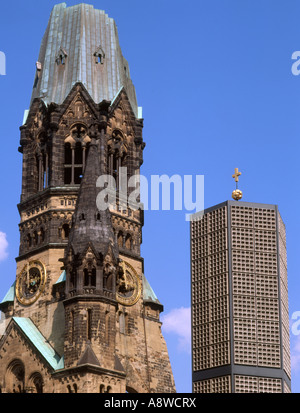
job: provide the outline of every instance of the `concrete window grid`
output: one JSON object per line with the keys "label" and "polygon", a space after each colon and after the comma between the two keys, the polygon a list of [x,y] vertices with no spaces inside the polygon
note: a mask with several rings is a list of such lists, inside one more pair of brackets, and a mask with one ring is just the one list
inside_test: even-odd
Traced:
{"label": "concrete window grid", "polygon": [[229,341],[230,336],[229,335],[229,318],[225,318],[211,323],[209,324],[210,328],[210,344],[215,343]]}
{"label": "concrete window grid", "polygon": [[256,297],[257,318],[260,319],[268,320],[279,321],[279,306],[278,299],[269,298],[265,297]]}
{"label": "concrete window grid", "polygon": [[256,295],[258,296],[276,298],[278,297],[278,281],[277,277],[272,275],[270,276],[263,274],[257,274],[256,277]]}
{"label": "concrete window grid", "polygon": [[229,318],[224,319],[213,322],[201,324],[197,326],[193,329],[193,336],[192,334],[193,342],[193,346],[194,348],[211,345],[222,342],[229,341]]}
{"label": "concrete window grid", "polygon": [[210,368],[218,367],[230,362],[230,341],[225,341],[227,342],[223,342],[207,346],[200,348],[193,348],[193,367],[194,371],[204,370]]}
{"label": "concrete window grid", "polygon": [[200,370],[208,368],[216,367],[229,362],[230,355],[229,348],[229,319],[224,319],[209,323],[199,325],[193,329],[193,363],[197,370]]}
{"label": "concrete window grid", "polygon": [[199,325],[193,329],[193,335],[192,333],[193,342],[193,346],[194,348],[198,348],[204,346],[208,346],[210,343],[210,326],[208,322],[207,324],[203,324]]}
{"label": "concrete window grid", "polygon": [[256,377],[237,375],[236,374],[234,378],[235,382],[235,389],[236,393],[257,393],[258,391],[258,378]]}
{"label": "concrete window grid", "polygon": [[228,340],[227,342],[224,342],[212,345],[210,347],[211,364],[210,366],[211,368],[221,366],[227,362],[229,361],[230,348],[230,344]]}
{"label": "concrete window grid", "polygon": [[255,252],[255,266],[256,272],[266,274],[271,274],[276,275],[278,274],[277,261],[277,256],[278,255],[269,253],[261,252]]}
{"label": "concrete window grid", "polygon": [[218,377],[211,379],[199,381],[194,383],[193,389],[194,393],[230,393],[230,387],[231,389],[230,380],[230,376],[221,376],[223,377]]}
{"label": "concrete window grid", "polygon": [[276,232],[274,231],[270,231],[256,230],[254,231],[255,237],[255,250],[257,251],[261,250],[262,251],[277,253],[277,245]]}
{"label": "concrete window grid", "polygon": [[210,255],[209,258],[210,265],[209,268],[209,275],[211,276],[221,274],[227,272],[228,272],[228,259],[227,252],[226,250],[224,251],[219,252],[221,253]]}
{"label": "concrete window grid", "polygon": [[192,283],[201,279],[206,278],[208,277],[209,271],[209,258],[207,257],[193,261],[192,262]]}
{"label": "concrete window grid", "polygon": [[211,347],[207,346],[206,347],[198,348],[193,348],[193,369],[194,371],[198,371],[204,369],[210,368],[210,348]]}
{"label": "concrete window grid", "polygon": [[276,230],[276,217],[275,210],[268,209],[262,208],[254,208],[254,227],[257,228],[265,230]]}
{"label": "concrete window grid", "polygon": [[232,227],[231,231],[232,249],[253,250],[254,248],[254,232],[252,229],[244,228]]}
{"label": "concrete window grid", "polygon": [[209,278],[209,288],[210,296],[213,300],[214,299],[221,296],[228,295],[229,291],[228,290],[228,273],[224,273],[219,275],[215,276]]}
{"label": "concrete window grid", "polygon": [[219,299],[224,296],[228,296],[228,274],[225,273],[220,275],[200,280],[193,283],[192,298],[192,304],[197,304],[205,302],[210,300]]}
{"label": "concrete window grid", "polygon": [[257,345],[258,365],[259,366],[279,368],[280,368],[281,364],[280,351],[280,346],[278,345],[266,343],[260,343]]}
{"label": "concrete window grid", "polygon": [[288,293],[287,288],[281,280],[280,282],[281,296],[282,304],[288,312],[289,305],[288,302]]}
{"label": "concrete window grid", "polygon": [[256,320],[252,319],[245,319],[235,318],[234,321],[234,334],[235,340],[256,342],[257,340],[257,329]]}
{"label": "concrete window grid", "polygon": [[234,315],[238,315],[239,318],[248,318],[255,319],[256,317],[256,306],[255,297],[253,296],[242,296],[234,295],[233,298],[233,313]]}
{"label": "concrete window grid", "polygon": [[254,219],[253,212],[253,208],[249,207],[231,206],[231,221],[232,227],[236,227],[236,226],[240,227],[253,228]]}
{"label": "concrete window grid", "polygon": [[234,341],[234,361],[236,364],[251,365],[257,365],[257,347],[255,342],[243,341]]}
{"label": "concrete window grid", "polygon": [[287,272],[287,268],[284,262],[284,261],[280,255],[280,261],[279,265],[280,271],[280,276],[281,280],[287,288],[288,287]]}
{"label": "concrete window grid", "polygon": [[257,320],[257,342],[271,342],[275,344],[280,344],[279,323],[279,322],[272,321],[268,320]]}
{"label": "concrete window grid", "polygon": [[236,295],[251,295],[255,296],[255,275],[241,272],[233,272],[232,275],[232,282],[233,294]]}
{"label": "concrete window grid", "polygon": [[279,238],[279,250],[280,258],[283,262],[285,267],[287,268],[287,257],[286,248],[283,240],[280,235]]}
{"label": "concrete window grid", "polygon": [[290,346],[289,331],[285,326],[286,325],[283,325],[282,330],[282,341],[283,347],[284,349],[289,351]]}
{"label": "concrete window grid", "polygon": [[236,393],[281,393],[282,389],[281,379],[277,379],[264,377],[246,376],[240,375],[235,375],[235,387]]}
{"label": "concrete window grid", "polygon": [[241,271],[244,272],[253,273],[255,269],[254,264],[254,253],[253,251],[233,250],[232,253],[232,270],[233,272],[237,272]]}
{"label": "concrete window grid", "polygon": [[197,326],[197,325],[209,323],[210,319],[209,311],[210,303],[209,301],[203,301],[205,302],[200,302],[193,304],[192,305],[192,311],[193,325]]}
{"label": "concrete window grid", "polygon": [[228,295],[213,299],[215,300],[210,300],[210,310],[209,308],[210,314],[210,321],[214,321],[228,317],[229,317],[229,299]]}
{"label": "concrete window grid", "polygon": [[208,236],[209,253],[212,254],[216,254],[221,252],[225,250],[227,250],[227,235],[226,230],[227,229],[223,228],[222,229],[210,233]]}
{"label": "concrete window grid", "polygon": [[286,351],[284,347],[283,352],[283,367],[288,376],[291,377],[291,363],[290,354],[290,350]]}

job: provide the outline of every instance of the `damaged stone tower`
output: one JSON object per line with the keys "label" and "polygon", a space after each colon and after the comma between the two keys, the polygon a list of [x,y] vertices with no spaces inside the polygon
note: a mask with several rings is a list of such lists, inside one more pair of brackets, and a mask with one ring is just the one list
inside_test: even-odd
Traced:
{"label": "damaged stone tower", "polygon": [[[143,161],[144,142],[142,137],[143,121],[130,76],[128,64],[122,55],[115,22],[103,12],[85,4],[68,7],[64,3],[54,6],[40,49],[30,106],[24,117],[19,150],[23,156],[22,195],[18,207],[20,214],[20,242],[16,280],[0,304],[1,311],[5,314],[6,330],[0,341],[0,392],[76,392],[81,393],[176,392],[166,345],[161,332],[160,314],[163,308],[144,275],[143,259],[139,253],[142,240],[143,210],[132,208],[119,196],[120,168],[127,168],[127,177],[137,176]],[[98,209],[96,201],[101,188],[96,185],[99,176],[107,174],[116,180],[116,202],[105,210]]]}

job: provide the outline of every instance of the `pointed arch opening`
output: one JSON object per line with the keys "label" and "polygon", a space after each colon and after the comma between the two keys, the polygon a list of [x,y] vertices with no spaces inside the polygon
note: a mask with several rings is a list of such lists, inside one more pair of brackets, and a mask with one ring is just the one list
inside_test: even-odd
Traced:
{"label": "pointed arch opening", "polygon": [[87,129],[85,125],[78,123],[71,127],[70,133],[65,140],[64,155],[64,184],[69,185],[76,185],[80,184],[84,173],[86,162],[89,146],[91,140],[87,134]]}
{"label": "pointed arch opening", "polygon": [[118,191],[120,184],[120,168],[125,167],[126,165],[127,147],[123,133],[119,129],[115,129],[112,133],[111,137],[108,141],[108,153],[107,158],[108,174],[114,178],[116,184],[116,188]]}

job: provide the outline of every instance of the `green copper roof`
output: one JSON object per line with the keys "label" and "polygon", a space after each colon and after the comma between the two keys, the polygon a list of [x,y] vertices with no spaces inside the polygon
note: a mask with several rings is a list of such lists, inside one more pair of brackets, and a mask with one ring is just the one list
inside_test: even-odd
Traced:
{"label": "green copper roof", "polygon": [[157,297],[149,283],[143,273],[142,277],[143,287],[143,299],[146,300],[150,300],[160,304],[160,303]]}
{"label": "green copper roof", "polygon": [[54,370],[59,370],[57,369],[63,368],[63,362],[60,357],[46,339],[37,328],[29,318],[21,317],[13,317],[13,319],[23,332],[29,340],[35,347],[38,351]]}
{"label": "green copper roof", "polygon": [[1,302],[0,304],[2,304],[8,302],[13,302],[15,297],[15,282],[14,282],[7,292],[5,296]]}
{"label": "green copper roof", "polygon": [[124,86],[136,118],[138,114],[138,110],[135,89],[130,78],[129,66],[121,51],[116,24],[104,11],[96,9],[91,5],[81,3],[68,8],[65,2],[54,6],[41,44],[32,96],[32,100],[37,97],[42,99],[47,104],[53,103],[62,104],[76,82],[82,82],[96,104],[104,100],[112,101],[120,89]]}
{"label": "green copper roof", "polygon": [[63,271],[58,279],[55,284],[58,284],[66,281],[66,272],[64,269]]}

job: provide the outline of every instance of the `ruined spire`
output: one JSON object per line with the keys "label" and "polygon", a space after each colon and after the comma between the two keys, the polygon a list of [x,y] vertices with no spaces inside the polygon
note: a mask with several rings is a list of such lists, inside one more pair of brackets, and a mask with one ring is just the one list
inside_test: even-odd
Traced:
{"label": "ruined spire", "polygon": [[98,209],[96,201],[100,188],[96,186],[97,180],[102,173],[99,153],[100,153],[99,147],[103,139],[105,139],[104,131],[99,132],[95,131],[99,125],[93,125],[94,130],[89,147],[86,165],[79,192],[75,211],[73,217],[73,221],[69,236],[68,246],[66,250],[66,257],[72,247],[74,255],[84,253],[90,244],[96,253],[101,253],[103,257],[107,252],[110,247],[114,256],[118,255],[109,209],[102,211]]}

